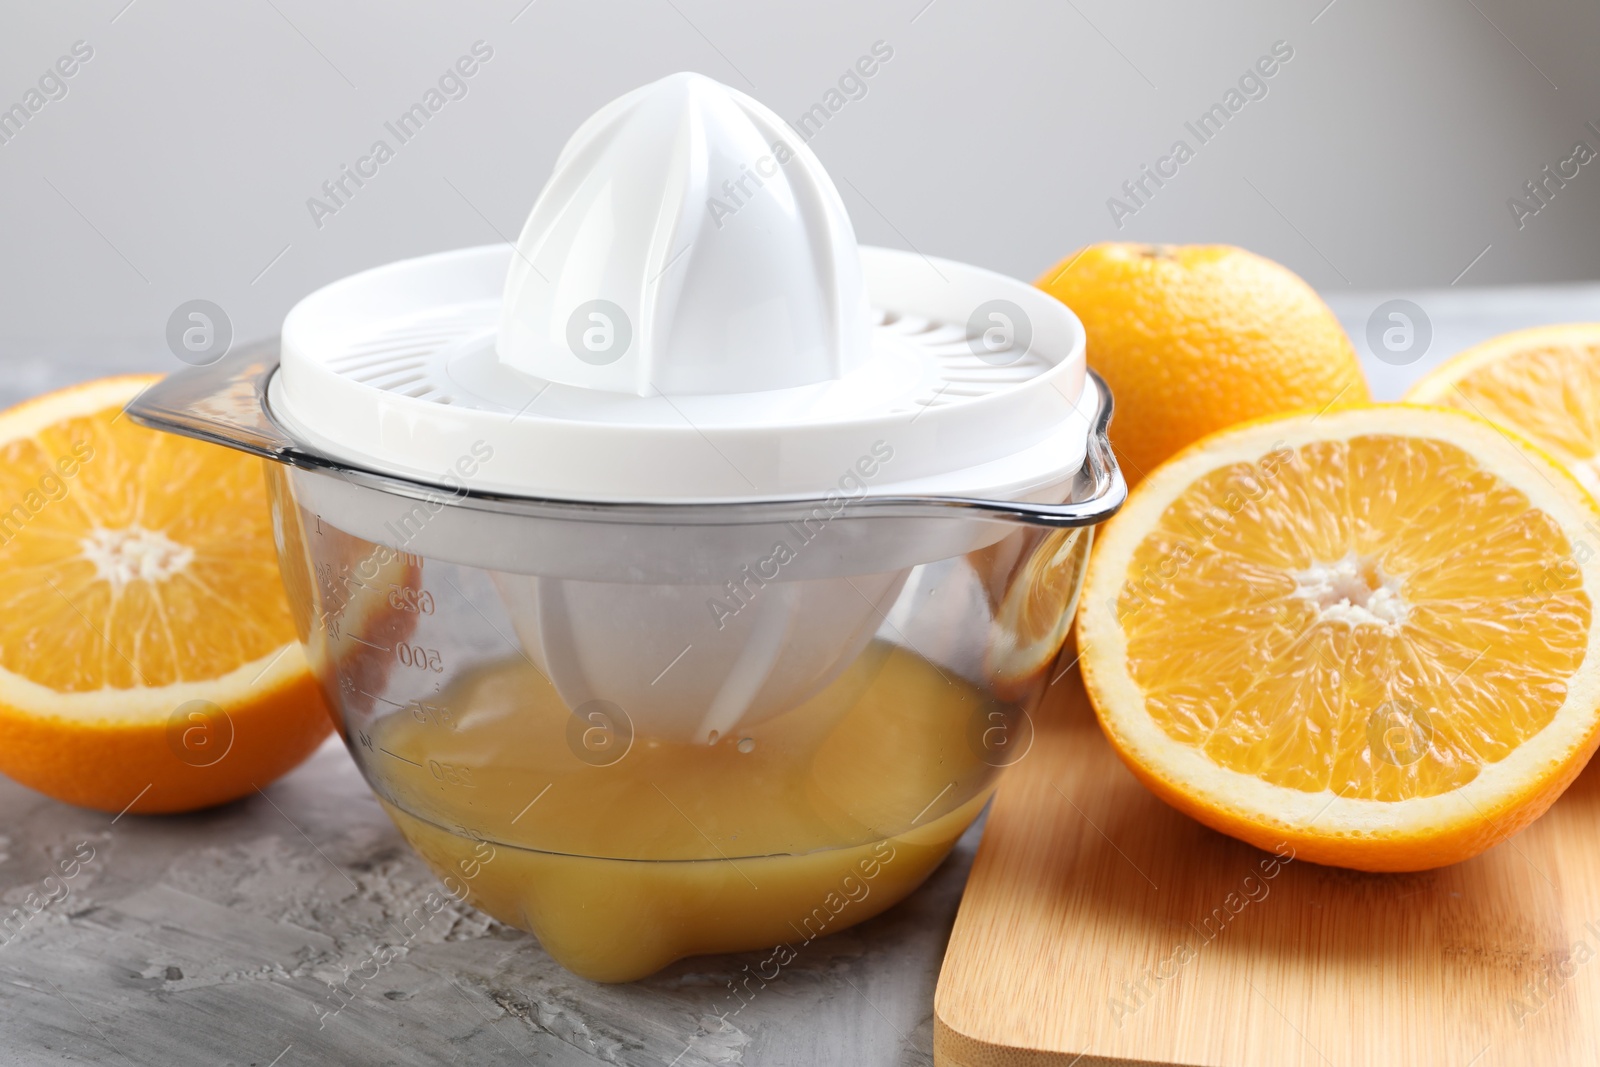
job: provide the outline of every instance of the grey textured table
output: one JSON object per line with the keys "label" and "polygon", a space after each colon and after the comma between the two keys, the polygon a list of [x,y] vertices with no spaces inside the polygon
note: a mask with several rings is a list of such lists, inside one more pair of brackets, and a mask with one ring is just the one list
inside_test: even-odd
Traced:
{"label": "grey textured table", "polygon": [[[931,1062],[932,996],[939,964],[977,839],[976,827],[922,890],[875,921],[818,941],[723,1026],[727,980],[761,955],[686,960],[631,986],[602,986],[571,977],[551,962],[532,939],[463,907],[444,910],[389,964],[335,1015],[330,983],[370,971],[374,950],[400,941],[393,927],[438,884],[401,841],[340,748],[332,743],[259,797],[184,817],[112,817],[70,808],[0,780],[0,898],[9,908],[32,892],[45,895],[44,879],[62,857],[94,849],[68,896],[48,906],[0,948],[0,1064],[100,1063],[181,1065],[414,1064],[917,1064]],[[1420,372],[1467,344],[1507,329],[1549,321],[1600,320],[1600,286],[1329,295],[1362,352],[1377,396],[1392,399]],[[133,369],[171,369],[170,356],[135,349],[40,353],[0,341],[0,403],[93,375]],[[1393,298],[1410,300],[1430,320],[1428,350],[1372,359],[1365,340],[1371,312]]]}
{"label": "grey textured table", "polygon": [[917,1064],[931,1062],[932,989],[977,835],[972,833],[918,894],[885,916],[811,945],[724,1027],[715,1014],[730,1010],[726,982],[763,956],[702,957],[630,986],[600,985],[569,976],[530,937],[465,907],[452,905],[430,920],[394,961],[368,981],[351,981],[349,1002],[333,996],[329,984],[372,975],[375,950],[399,943],[396,927],[439,884],[403,842],[371,797],[343,748],[332,742],[263,795],[188,817],[112,817],[66,807],[10,783],[0,783],[0,881],[7,901],[34,890],[59,860],[87,842],[94,857],[70,883],[71,893],[38,915],[0,953],[0,1063],[299,1064]]}

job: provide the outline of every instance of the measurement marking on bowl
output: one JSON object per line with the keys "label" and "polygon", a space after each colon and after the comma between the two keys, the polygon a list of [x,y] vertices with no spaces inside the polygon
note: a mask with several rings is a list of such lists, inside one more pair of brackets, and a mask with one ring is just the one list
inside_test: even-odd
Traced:
{"label": "measurement marking on bowl", "polygon": [[379,651],[386,652],[392,651],[389,647],[376,645],[352,633],[348,635],[350,639],[365,646]]}
{"label": "measurement marking on bowl", "polygon": [[553,782],[545,786],[543,790],[520,811],[511,821],[511,825],[513,825],[545,795],[553,785]]}
{"label": "measurement marking on bowl", "polygon": [[399,663],[403,666],[431,671],[437,673],[444,673],[444,659],[440,650],[401,642],[393,650]]}
{"label": "measurement marking on bowl", "polygon": [[410,706],[392,700],[388,698],[373,694],[361,689],[356,689],[359,694],[373,700],[381,701],[393,707],[402,709]]}
{"label": "measurement marking on bowl", "polygon": [[952,781],[945,786],[918,814],[912,821],[911,825],[915,826],[930,809],[947,793],[952,789],[955,783]]}
{"label": "measurement marking on bowl", "polygon": [[653,686],[657,682],[681,660],[692,647],[692,643],[688,645],[662,670],[650,684]]}
{"label": "measurement marking on bowl", "polygon": [[452,730],[456,728],[453,719],[453,714],[447,705],[431,703],[418,699],[401,706],[404,709],[409,710],[413,719],[420,723],[432,723]]}
{"label": "measurement marking on bowl", "polygon": [[387,749],[380,746],[379,751],[396,759],[409,764],[420,769],[422,764],[399,755]]}

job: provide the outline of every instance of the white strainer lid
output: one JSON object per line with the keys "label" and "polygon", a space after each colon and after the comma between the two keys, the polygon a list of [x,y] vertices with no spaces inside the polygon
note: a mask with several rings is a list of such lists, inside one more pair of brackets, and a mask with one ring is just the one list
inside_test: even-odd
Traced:
{"label": "white strainer lid", "polygon": [[813,153],[772,112],[750,98],[700,75],[677,74],[625,95],[594,114],[568,141],[514,248],[473,248],[394,263],[340,280],[303,299],[287,316],[269,398],[276,419],[318,451],[353,465],[426,481],[465,481],[472,489],[550,498],[682,502],[814,496],[842,486],[882,493],[957,494],[1019,499],[1064,482],[1082,466],[1095,395],[1085,388],[1083,328],[1065,306],[1023,282],[962,264],[857,244],[841,199]]}

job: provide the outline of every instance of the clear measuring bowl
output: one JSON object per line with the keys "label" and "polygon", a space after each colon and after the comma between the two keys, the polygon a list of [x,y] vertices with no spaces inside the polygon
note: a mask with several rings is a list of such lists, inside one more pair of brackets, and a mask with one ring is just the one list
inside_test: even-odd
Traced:
{"label": "clear measuring bowl", "polygon": [[801,944],[875,916],[920,885],[982,808],[1002,769],[1027,753],[1032,720],[1076,602],[1093,526],[1115,512],[1126,492],[1106,439],[1111,397],[1097,377],[1085,462],[1048,502],[893,496],[689,504],[575,502],[497,495],[358,469],[305,448],[273,420],[267,393],[277,349],[269,344],[159,383],[128,408],[138,421],[256,453],[267,465],[280,564],[303,641],[355,762],[397,827],[454,892],[504,922],[530,931],[563,966],[592,980],[634,980],[688,955]]}

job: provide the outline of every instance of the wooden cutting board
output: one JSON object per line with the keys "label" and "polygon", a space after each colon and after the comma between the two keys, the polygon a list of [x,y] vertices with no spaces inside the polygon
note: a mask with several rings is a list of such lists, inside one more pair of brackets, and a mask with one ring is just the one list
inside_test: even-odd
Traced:
{"label": "wooden cutting board", "polygon": [[1367,1064],[1466,1067],[1600,1063],[1600,762],[1590,767],[1547,815],[1526,831],[1474,860],[1443,870],[1403,875],[1371,875],[1276,858],[1209,830],[1165,806],[1136,782],[1104,742],[1074,669],[1055,684],[1035,720],[1035,745],[1009,773],[994,804],[948,946],[935,1001],[935,1061],[951,1067],[1095,1067],[1106,1064],[1324,1067]]}

